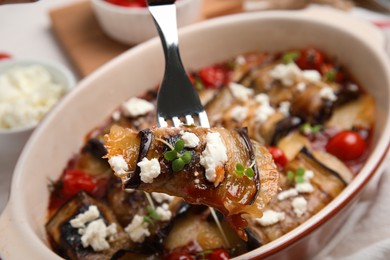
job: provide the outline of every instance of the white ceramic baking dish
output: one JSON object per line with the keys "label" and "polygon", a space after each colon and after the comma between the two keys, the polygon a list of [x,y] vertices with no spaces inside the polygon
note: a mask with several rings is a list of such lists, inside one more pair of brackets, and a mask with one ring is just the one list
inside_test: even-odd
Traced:
{"label": "white ceramic baking dish", "polygon": [[[390,65],[383,48],[384,42],[379,32],[369,25],[338,12],[318,9],[304,11],[253,13],[225,17],[197,24],[182,30],[180,34],[181,53],[187,69],[196,69],[231,57],[244,52],[256,50],[267,51],[275,51],[312,46],[319,48],[340,60],[346,66],[369,93],[375,97],[377,106],[375,131],[369,158],[360,173],[346,189],[333,201],[317,214],[297,228],[286,235],[238,258],[243,259],[269,257],[275,259],[299,259],[310,258],[318,252],[345,221],[365,188],[374,187],[389,146],[390,128]],[[137,95],[149,88],[156,86],[162,77],[164,65],[162,49],[158,39],[154,39],[132,49],[101,68],[81,82],[78,87],[65,98],[36,130],[28,142],[18,162],[13,178],[9,203],[0,220],[0,254],[3,259],[55,259],[59,257],[49,249],[44,227],[49,195],[47,179],[58,179],[69,158],[80,149],[85,134],[109,116],[118,105],[128,97]]]}

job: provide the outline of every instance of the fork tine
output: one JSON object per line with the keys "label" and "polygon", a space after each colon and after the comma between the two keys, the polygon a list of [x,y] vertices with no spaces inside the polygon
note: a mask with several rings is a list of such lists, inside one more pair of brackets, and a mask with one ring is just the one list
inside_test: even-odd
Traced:
{"label": "fork tine", "polygon": [[166,122],[165,118],[164,118],[160,116],[158,116],[157,119],[157,123],[159,127],[168,127],[168,123]]}
{"label": "fork tine", "polygon": [[182,123],[178,117],[173,117],[172,119],[172,123],[174,127],[179,127],[183,124]]}
{"label": "fork tine", "polygon": [[203,111],[198,114],[199,120],[201,126],[206,128],[210,128],[210,124],[208,119],[207,114],[205,111]]}
{"label": "fork tine", "polygon": [[187,125],[195,125],[195,123],[193,117],[190,115],[186,115],[185,117],[185,121]]}

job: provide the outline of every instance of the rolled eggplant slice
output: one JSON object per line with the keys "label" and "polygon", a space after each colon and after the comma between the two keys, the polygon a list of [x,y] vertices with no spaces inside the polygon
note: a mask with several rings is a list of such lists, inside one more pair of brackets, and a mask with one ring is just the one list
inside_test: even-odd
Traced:
{"label": "rolled eggplant slice", "polygon": [[[222,128],[213,128],[209,129],[198,127],[170,128],[161,128],[147,129],[138,133],[131,130],[114,126],[105,138],[109,161],[117,175],[121,177],[124,188],[134,188],[150,192],[160,192],[175,196],[181,197],[189,203],[206,205],[216,208],[226,216],[246,213],[258,217],[262,215],[262,210],[278,189],[278,172],[270,154],[266,148],[250,140],[245,129],[229,130]],[[173,160],[167,157],[167,153],[172,151],[179,141],[186,140],[188,135],[199,141],[190,147],[184,147]],[[175,171],[175,160],[181,159],[184,154],[190,154],[190,158],[181,169]],[[116,167],[114,161],[118,159],[126,161],[124,168]],[[239,163],[242,167],[241,175],[236,173],[236,168]],[[249,171],[248,176],[243,173]]]}
{"label": "rolled eggplant slice", "polygon": [[[299,169],[304,169],[305,173],[310,171],[311,175],[309,179],[308,176],[302,177],[306,180],[297,185],[296,181],[289,178],[285,174],[281,174],[280,179],[280,186],[282,190],[266,207],[265,212],[270,211],[278,216],[283,216],[278,220],[273,223],[265,220],[261,220],[254,218],[248,220],[247,232],[251,232],[251,237],[252,243],[265,244],[274,240],[287,233],[304,222],[323,208],[339,194],[347,185],[343,177],[336,172],[324,165],[311,154],[308,149],[303,148],[299,154],[291,161],[286,166],[286,170],[295,173]],[[299,201],[304,201],[304,209],[297,207]],[[306,188],[302,189],[305,184]],[[299,189],[298,185],[302,185]]]}
{"label": "rolled eggplant slice", "polygon": [[[69,201],[58,210],[54,216],[50,219],[46,225],[46,230],[53,246],[60,255],[65,257],[68,259],[110,259],[118,250],[130,247],[130,241],[127,235],[119,224],[110,208],[94,199],[85,193],[81,192]],[[97,216],[96,221],[102,220],[106,226],[112,226],[116,229],[115,236],[109,239],[108,237],[104,238],[108,244],[108,248],[102,250],[98,250],[90,246],[85,246],[83,243],[82,233],[88,233],[88,227],[84,227],[84,231],[80,231],[81,229],[74,226],[71,222],[80,214],[82,214],[89,210],[90,206],[96,206],[99,212]],[[90,237],[85,239],[89,241]]]}

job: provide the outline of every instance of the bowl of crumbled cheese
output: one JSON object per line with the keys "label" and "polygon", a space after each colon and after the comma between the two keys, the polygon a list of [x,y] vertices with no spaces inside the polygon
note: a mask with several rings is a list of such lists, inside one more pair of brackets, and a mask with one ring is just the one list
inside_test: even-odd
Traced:
{"label": "bowl of crumbled cheese", "polygon": [[28,138],[34,129],[45,116],[55,105],[75,84],[75,77],[67,68],[61,65],[50,61],[24,60],[15,60],[0,61],[0,163],[0,173],[12,170],[19,154]]}

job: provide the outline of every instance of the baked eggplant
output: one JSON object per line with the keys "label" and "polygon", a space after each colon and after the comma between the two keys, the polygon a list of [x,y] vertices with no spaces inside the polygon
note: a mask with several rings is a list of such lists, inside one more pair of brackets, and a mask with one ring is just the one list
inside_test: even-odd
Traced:
{"label": "baked eggplant", "polygon": [[[190,203],[197,204],[204,204],[216,208],[225,215],[233,215],[247,213],[256,216],[261,216],[262,209],[276,192],[278,185],[278,172],[270,154],[266,148],[250,140],[245,129],[229,130],[222,128],[213,128],[209,129],[198,127],[170,128],[156,128],[144,130],[138,133],[132,130],[113,126],[109,135],[105,135],[106,147],[108,153],[107,157],[116,174],[121,178],[125,189],[138,189],[150,192],[160,192],[183,198]],[[241,176],[236,173],[236,168],[239,164],[251,174]],[[181,168],[177,168],[174,163],[179,160],[184,161]],[[126,163],[120,168],[117,160]],[[181,149],[177,148],[179,141],[183,142]],[[166,156],[174,154],[173,159]],[[187,145],[194,140],[195,144]],[[186,136],[192,136],[189,140]]]}

